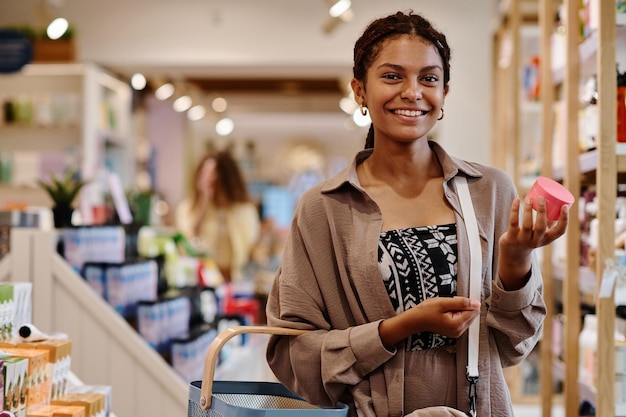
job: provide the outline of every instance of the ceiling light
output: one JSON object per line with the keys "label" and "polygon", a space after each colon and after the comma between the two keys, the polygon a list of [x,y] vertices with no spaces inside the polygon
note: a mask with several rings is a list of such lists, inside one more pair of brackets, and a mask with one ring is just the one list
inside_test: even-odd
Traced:
{"label": "ceiling light", "polygon": [[351,7],[351,1],[349,0],[339,0],[331,6],[329,10],[329,12],[330,16],[335,17],[339,17]]}
{"label": "ceiling light", "polygon": [[187,110],[191,107],[192,103],[192,99],[189,96],[185,95],[178,98],[174,101],[173,106],[174,110],[178,112],[183,112]]}
{"label": "ceiling light", "polygon": [[217,134],[221,136],[226,136],[230,134],[234,129],[234,122],[229,118],[224,118],[219,120],[216,124],[215,129]]}
{"label": "ceiling light", "polygon": [[171,97],[174,93],[174,85],[170,83],[168,83],[161,85],[155,92],[155,97],[159,100],[165,100]]}
{"label": "ceiling light", "polygon": [[212,108],[215,112],[220,113],[224,112],[227,109],[228,105],[227,100],[222,97],[216,97],[212,102]]}
{"label": "ceiling light", "polygon": [[206,115],[206,111],[203,105],[197,105],[192,107],[188,110],[187,115],[188,119],[192,121],[197,121],[202,119]]}
{"label": "ceiling light", "polygon": [[68,21],[64,18],[56,18],[48,25],[46,33],[49,38],[53,40],[57,40],[63,36],[69,27]]}
{"label": "ceiling light", "polygon": [[337,0],[330,6],[329,11],[329,16],[323,24],[321,29],[326,33],[330,33],[334,31],[342,22],[346,22],[350,21],[354,18],[354,14],[351,8],[351,0]]}
{"label": "ceiling light", "polygon": [[144,75],[139,73],[135,73],[131,78],[131,85],[134,89],[138,91],[142,90],[146,87],[147,81]]}

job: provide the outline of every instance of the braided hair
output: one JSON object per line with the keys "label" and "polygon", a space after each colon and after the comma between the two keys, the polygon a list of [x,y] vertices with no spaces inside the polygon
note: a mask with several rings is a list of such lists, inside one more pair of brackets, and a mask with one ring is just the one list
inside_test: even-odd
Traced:
{"label": "braided hair", "polygon": [[[369,24],[359,39],[355,42],[354,51],[353,77],[365,85],[367,76],[367,70],[378,56],[382,48],[384,41],[404,35],[412,35],[420,37],[434,45],[442,59],[444,75],[444,89],[448,84],[450,77],[450,58],[451,52],[444,34],[436,30],[428,20],[412,11],[404,12],[398,11],[397,13],[375,20]],[[369,129],[364,148],[372,148],[374,144],[374,129],[372,124]]]}

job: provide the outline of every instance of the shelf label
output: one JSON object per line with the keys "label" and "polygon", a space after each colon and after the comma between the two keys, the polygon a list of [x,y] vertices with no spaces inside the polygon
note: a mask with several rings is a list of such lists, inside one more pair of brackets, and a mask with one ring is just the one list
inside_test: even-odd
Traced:
{"label": "shelf label", "polygon": [[121,223],[124,224],[128,224],[132,223],[133,219],[129,204],[123,189],[120,177],[117,173],[109,173],[108,178],[108,183],[110,192],[113,199],[116,210]]}
{"label": "shelf label", "polygon": [[599,298],[611,298],[613,295],[613,289],[614,289],[617,277],[617,273],[616,269],[612,268],[607,268],[604,272],[601,282],[601,286],[598,295]]}
{"label": "shelf label", "polygon": [[6,29],[0,29],[0,73],[10,73],[20,71],[23,66],[27,64],[32,60],[33,52],[32,44],[28,38],[16,30]]}

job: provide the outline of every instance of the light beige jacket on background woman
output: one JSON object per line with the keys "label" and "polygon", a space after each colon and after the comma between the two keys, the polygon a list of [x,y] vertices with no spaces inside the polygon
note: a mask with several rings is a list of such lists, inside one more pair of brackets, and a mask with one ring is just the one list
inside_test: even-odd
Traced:
{"label": "light beige jacket on background woman", "polygon": [[184,200],[176,209],[176,228],[188,238],[193,240],[199,250],[207,250],[212,257],[219,252],[218,245],[230,245],[230,259],[225,262],[221,259],[215,259],[218,266],[223,267],[230,264],[230,273],[232,281],[236,282],[244,278],[243,272],[250,259],[252,249],[259,239],[260,233],[260,219],[258,210],[253,203],[238,203],[228,208],[216,209],[213,205],[209,208],[200,228],[198,235],[193,232],[193,221],[194,217],[190,200]]}

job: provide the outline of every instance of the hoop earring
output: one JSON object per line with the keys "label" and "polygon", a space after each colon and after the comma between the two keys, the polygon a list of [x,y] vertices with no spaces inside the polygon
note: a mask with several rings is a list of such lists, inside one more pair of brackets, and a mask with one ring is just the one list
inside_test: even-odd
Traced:
{"label": "hoop earring", "polygon": [[436,120],[442,120],[444,117],[444,110],[443,108],[439,109],[441,110],[441,114],[439,118]]}
{"label": "hoop earring", "polygon": [[366,106],[361,105],[360,107],[360,111],[362,115],[362,116],[366,116],[368,112],[368,110]]}

